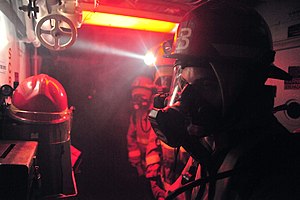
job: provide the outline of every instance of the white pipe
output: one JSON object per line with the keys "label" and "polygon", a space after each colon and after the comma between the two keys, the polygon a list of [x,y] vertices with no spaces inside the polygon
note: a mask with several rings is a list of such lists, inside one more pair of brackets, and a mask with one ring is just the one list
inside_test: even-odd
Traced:
{"label": "white pipe", "polygon": [[[33,47],[40,47],[41,43],[40,42],[36,36],[34,32],[33,23],[32,24],[32,19],[28,17],[28,13],[26,12],[24,12],[25,22],[26,33],[27,37],[24,41],[27,43],[31,43],[35,46]],[[23,0],[23,5],[27,5],[28,3],[28,1],[27,0]]]}
{"label": "white pipe", "polygon": [[39,57],[37,52],[37,48],[35,46],[34,50],[34,54],[33,57],[34,67],[33,65],[34,70],[32,71],[34,71],[34,75],[38,75],[39,73],[39,62],[38,64]]}

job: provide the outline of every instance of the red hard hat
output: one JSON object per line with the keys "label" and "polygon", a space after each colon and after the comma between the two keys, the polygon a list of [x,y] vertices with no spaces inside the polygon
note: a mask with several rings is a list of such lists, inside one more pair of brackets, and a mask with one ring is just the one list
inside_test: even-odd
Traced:
{"label": "red hard hat", "polygon": [[18,120],[31,123],[48,123],[52,124],[59,123],[69,120],[72,112],[68,108],[68,102],[66,93],[62,85],[55,79],[45,74],[40,74],[38,75],[32,76],[25,79],[17,88],[14,93],[12,97],[12,103],[10,106],[9,112],[12,117]]}

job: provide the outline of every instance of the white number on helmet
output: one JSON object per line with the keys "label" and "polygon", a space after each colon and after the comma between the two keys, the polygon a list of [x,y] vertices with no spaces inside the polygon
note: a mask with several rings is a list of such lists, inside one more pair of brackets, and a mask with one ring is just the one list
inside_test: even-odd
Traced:
{"label": "white number on helmet", "polygon": [[188,48],[190,40],[189,39],[190,35],[191,37],[191,28],[182,28],[179,33],[177,39],[178,42],[177,43],[176,50],[182,50]]}

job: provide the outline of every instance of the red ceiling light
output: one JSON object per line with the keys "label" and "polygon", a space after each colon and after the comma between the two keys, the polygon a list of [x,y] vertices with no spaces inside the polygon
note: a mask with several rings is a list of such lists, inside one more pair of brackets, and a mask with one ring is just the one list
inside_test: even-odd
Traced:
{"label": "red ceiling light", "polygon": [[138,30],[149,31],[159,32],[170,33],[175,33],[178,26],[178,23],[171,22],[159,20],[137,17],[106,13],[98,12],[87,11],[83,11],[82,13],[83,17],[83,24],[86,24],[100,26],[104,26],[120,28],[125,28]]}

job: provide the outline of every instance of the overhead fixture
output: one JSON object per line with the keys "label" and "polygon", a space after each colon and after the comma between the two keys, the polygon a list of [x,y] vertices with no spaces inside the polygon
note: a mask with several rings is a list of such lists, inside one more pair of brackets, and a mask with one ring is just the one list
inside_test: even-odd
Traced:
{"label": "overhead fixture", "polygon": [[178,26],[178,23],[171,22],[159,20],[145,18],[129,16],[114,14],[86,11],[82,11],[83,19],[83,24],[86,24],[100,26],[106,26],[110,27],[123,28],[139,30],[150,31],[168,33],[175,33]]}

